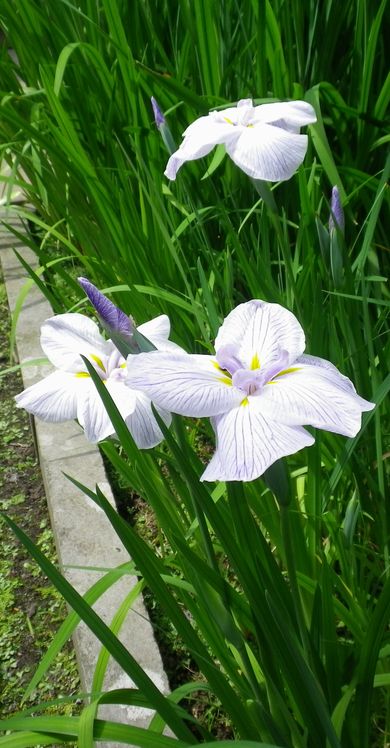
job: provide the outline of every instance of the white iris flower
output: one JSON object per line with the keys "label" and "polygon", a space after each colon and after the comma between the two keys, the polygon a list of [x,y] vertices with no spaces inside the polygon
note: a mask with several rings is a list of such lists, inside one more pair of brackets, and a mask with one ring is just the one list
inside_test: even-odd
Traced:
{"label": "white iris flower", "polygon": [[[128,365],[111,340],[105,340],[94,321],[79,313],[65,313],[53,317],[45,321],[41,329],[41,347],[56,370],[41,381],[27,388],[15,398],[18,405],[44,421],[61,422],[77,418],[88,440],[94,443],[114,434],[114,429],[94,384],[80,355],[84,355],[92,364],[117,406],[139,448],[151,448],[164,439],[152,412],[150,400],[144,393],[130,389],[126,382],[127,370],[136,356],[130,356]],[[160,350],[178,349],[176,345],[168,340],[170,325],[167,315],[162,315],[136,328]],[[165,423],[170,423],[170,414],[163,410],[158,410]]]}
{"label": "white iris flower", "polygon": [[276,460],[313,444],[314,438],[301,426],[308,425],[353,437],[361,427],[361,412],[370,410],[375,406],[357,395],[352,383],[329,362],[317,357],[302,355],[305,348],[304,332],[293,314],[279,305],[253,300],[237,307],[228,315],[218,332],[215,345],[216,355],[192,355],[176,351],[142,353],[136,356],[127,376],[128,386],[142,391],[162,408],[185,416],[200,417],[211,416],[217,440],[216,451],[201,480],[249,481],[257,478]]}
{"label": "white iris flower", "polygon": [[228,108],[222,111],[214,111],[195,120],[183,133],[184,140],[177,151],[171,156],[166,167],[165,174],[170,180],[174,180],[179,169],[183,163],[205,156],[218,144],[223,144],[229,156],[246,174],[255,179],[271,181],[275,182],[289,179],[304,160],[308,143],[308,136],[300,133],[300,127],[316,122],[316,115],[312,106],[305,101],[296,101],[265,104],[254,107],[251,99],[243,99],[238,102],[237,106]]}

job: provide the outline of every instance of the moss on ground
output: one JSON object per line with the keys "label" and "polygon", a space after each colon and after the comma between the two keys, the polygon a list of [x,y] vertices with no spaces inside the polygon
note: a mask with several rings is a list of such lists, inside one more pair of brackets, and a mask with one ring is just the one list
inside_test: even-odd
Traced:
{"label": "moss on ground", "polygon": [[[6,717],[20,710],[24,692],[51,640],[67,613],[64,601],[12,533],[11,529],[2,522],[0,552],[0,717]],[[24,388],[19,372],[4,374],[9,364],[8,357],[9,313],[4,286],[0,277],[0,362],[2,371],[0,394],[0,509],[10,515],[51,560],[56,562],[55,548],[49,522],[47,505],[28,415],[15,407],[14,396]],[[42,702],[76,694],[81,690],[73,647],[69,644],[59,654],[46,675],[24,705],[26,709]],[[68,703],[50,708],[51,712],[71,714],[77,712],[78,704]]]}

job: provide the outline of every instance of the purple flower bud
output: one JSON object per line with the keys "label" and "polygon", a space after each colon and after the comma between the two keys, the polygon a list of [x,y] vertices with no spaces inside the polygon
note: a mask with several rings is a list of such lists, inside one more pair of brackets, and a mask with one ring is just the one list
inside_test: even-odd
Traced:
{"label": "purple flower bud", "polygon": [[134,330],[134,326],[130,318],[97,289],[88,279],[79,276],[78,281],[91,302],[95,308],[101,321],[108,331],[116,332],[127,338],[132,337]]}
{"label": "purple flower bud", "polygon": [[332,188],[331,203],[330,205],[331,211],[329,218],[329,230],[330,232],[334,231],[338,228],[343,233],[345,225],[343,208],[342,208],[339,191],[337,185]]}
{"label": "purple flower bud", "polygon": [[153,110],[156,126],[160,129],[161,126],[165,124],[165,118],[155,98],[152,95],[151,100],[151,102]]}

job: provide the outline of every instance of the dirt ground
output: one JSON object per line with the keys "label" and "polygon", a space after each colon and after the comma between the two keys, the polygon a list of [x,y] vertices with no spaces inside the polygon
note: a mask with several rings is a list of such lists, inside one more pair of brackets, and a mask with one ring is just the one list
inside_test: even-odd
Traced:
{"label": "dirt ground", "polygon": [[[25,690],[51,639],[66,615],[65,604],[54,588],[43,575],[5,523],[1,519],[0,567],[0,717],[8,716],[21,708],[21,701]],[[48,511],[28,414],[15,407],[14,396],[23,389],[20,371],[3,374],[10,365],[8,354],[9,313],[4,286],[0,277],[0,509],[11,517],[39,546],[53,561],[57,560],[48,515]],[[59,655],[49,671],[22,708],[27,708],[37,703],[75,694],[80,688],[75,657],[72,646],[68,645]],[[61,706],[61,712],[75,713],[74,704]]]}

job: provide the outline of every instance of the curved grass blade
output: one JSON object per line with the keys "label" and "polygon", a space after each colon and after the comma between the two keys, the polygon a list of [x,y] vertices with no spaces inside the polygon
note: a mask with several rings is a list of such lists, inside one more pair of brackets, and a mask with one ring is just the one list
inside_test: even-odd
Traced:
{"label": "curved grass blade", "polygon": [[[71,636],[74,630],[80,621],[80,616],[73,611],[68,614],[40,662],[38,667],[28,685],[24,694],[22,704],[30,696],[32,692],[37,686],[59,652]],[[128,562],[110,571],[101,578],[85,593],[84,598],[89,605],[93,605],[99,598],[108,589],[123,576],[135,573],[135,566],[133,562]]]}
{"label": "curved grass blade", "polygon": [[[186,748],[194,743],[194,738],[189,742],[168,737],[140,728],[105,720],[95,720],[94,727],[94,741],[110,741],[139,746],[139,748]],[[80,723],[80,717],[48,716],[44,717],[10,718],[1,722],[0,727],[5,730],[36,730],[42,733],[51,733],[53,743],[59,737],[68,740],[79,737]],[[8,747],[6,742],[0,743],[1,748]]]}
{"label": "curved grass blade", "polygon": [[54,584],[60,593],[68,603],[79,615],[133,681],[150,700],[154,708],[167,719],[167,723],[178,737],[183,736],[190,742],[195,742],[192,735],[182,721],[178,719],[176,714],[171,705],[120,641],[84,599],[60,573],[23,531],[7,515],[3,514],[3,518],[39,565],[42,570]]}

